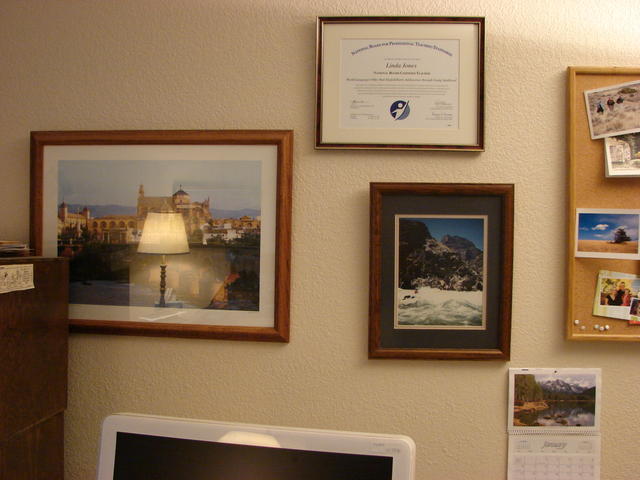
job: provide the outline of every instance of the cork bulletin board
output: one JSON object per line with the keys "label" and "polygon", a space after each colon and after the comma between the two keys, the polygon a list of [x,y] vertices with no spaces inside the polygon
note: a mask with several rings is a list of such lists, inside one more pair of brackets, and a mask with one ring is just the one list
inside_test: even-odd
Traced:
{"label": "cork bulletin board", "polygon": [[[604,138],[592,139],[584,92],[640,80],[640,68],[604,67],[568,67],[568,126],[567,130],[569,166],[568,171],[568,224],[567,273],[568,277],[566,326],[568,339],[594,341],[640,341],[640,325],[631,324],[628,320],[593,315],[597,288],[601,285],[598,281],[598,273],[603,270],[640,276],[640,261],[628,258],[585,258],[576,256],[576,244],[578,240],[576,229],[576,209],[596,209],[601,210],[624,209],[640,209],[640,177],[606,177],[606,170]],[[616,105],[609,105],[611,111],[607,111],[606,101],[603,113],[598,105],[598,114],[612,115]]]}

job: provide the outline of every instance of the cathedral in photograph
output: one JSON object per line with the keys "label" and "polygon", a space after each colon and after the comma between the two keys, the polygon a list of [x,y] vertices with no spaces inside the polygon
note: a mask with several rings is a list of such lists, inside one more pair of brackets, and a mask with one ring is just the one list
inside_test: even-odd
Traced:
{"label": "cathedral in photograph", "polygon": [[165,197],[145,196],[144,187],[141,183],[138,190],[136,213],[132,215],[104,215],[93,218],[90,210],[87,206],[78,212],[69,212],[69,206],[63,201],[58,207],[58,238],[61,243],[76,240],[86,241],[90,240],[113,244],[138,243],[143,227],[148,212],[172,211],[182,213],[188,237],[192,240],[197,236],[202,234],[202,227],[207,225],[213,221],[210,211],[210,199],[199,202],[192,201],[190,195],[180,187],[173,195]]}

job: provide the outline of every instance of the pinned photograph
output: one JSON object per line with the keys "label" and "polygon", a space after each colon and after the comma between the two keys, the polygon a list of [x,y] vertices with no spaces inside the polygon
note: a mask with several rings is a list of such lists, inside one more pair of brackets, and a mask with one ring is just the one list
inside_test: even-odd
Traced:
{"label": "pinned photograph", "polygon": [[590,130],[591,138],[596,139],[636,132],[640,132],[640,81],[636,81],[590,90],[584,92]]}
{"label": "pinned photograph", "polygon": [[424,329],[485,329],[484,287],[486,280],[486,229],[487,217],[480,215],[396,215],[396,244],[398,248],[396,266],[397,290],[395,328]]}
{"label": "pinned photograph", "polygon": [[629,324],[636,325],[640,324],[640,309],[639,311],[640,303],[640,299],[636,298],[632,298],[629,314]]}
{"label": "pinned photograph", "polygon": [[599,423],[600,369],[555,369],[547,368],[533,369],[510,369],[510,403],[509,430],[540,431],[568,431],[597,430]]}
{"label": "pinned photograph", "polygon": [[593,315],[625,320],[630,320],[630,309],[634,299],[637,299],[640,291],[640,278],[635,275],[631,274],[601,270],[598,275],[596,290],[594,301]]}
{"label": "pinned photograph", "polygon": [[576,209],[576,257],[634,259],[640,259],[638,248],[638,235],[640,216],[640,211],[628,209]]}
{"label": "pinned photograph", "polygon": [[636,177],[640,176],[640,133],[634,133],[613,137],[608,137],[604,139],[605,147],[605,169],[607,177]]}

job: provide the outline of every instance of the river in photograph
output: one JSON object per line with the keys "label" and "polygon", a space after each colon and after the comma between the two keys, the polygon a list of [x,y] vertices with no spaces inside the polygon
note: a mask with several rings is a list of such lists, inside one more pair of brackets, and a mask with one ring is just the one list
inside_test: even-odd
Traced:
{"label": "river in photograph", "polygon": [[397,289],[397,324],[401,326],[422,327],[434,326],[441,327],[483,327],[483,291],[465,291],[445,290],[426,287],[413,290],[405,289]]}
{"label": "river in photograph", "polygon": [[516,415],[523,425],[530,426],[593,426],[595,417],[595,402],[551,402],[547,401],[549,408],[542,410],[521,412]]}

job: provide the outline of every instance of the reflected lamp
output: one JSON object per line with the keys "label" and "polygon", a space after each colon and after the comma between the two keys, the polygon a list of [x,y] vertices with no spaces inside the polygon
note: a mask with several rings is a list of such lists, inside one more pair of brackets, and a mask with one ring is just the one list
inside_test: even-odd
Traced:
{"label": "reflected lamp", "polygon": [[162,259],[160,267],[160,296],[159,307],[166,307],[165,297],[166,283],[166,255],[170,255],[185,254],[189,253],[189,249],[184,221],[181,213],[173,212],[149,212],[146,217],[140,241],[138,245],[137,253],[148,254],[162,255]]}

